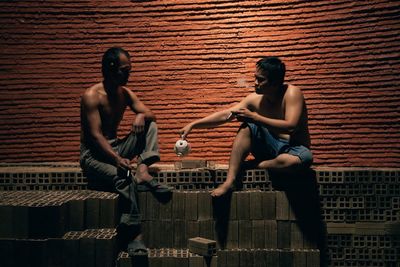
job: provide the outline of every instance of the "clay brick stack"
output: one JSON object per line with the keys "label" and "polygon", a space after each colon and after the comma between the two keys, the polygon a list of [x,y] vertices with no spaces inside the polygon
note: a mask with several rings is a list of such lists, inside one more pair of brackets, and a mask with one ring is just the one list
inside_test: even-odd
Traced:
{"label": "clay brick stack", "polygon": [[[162,169],[154,175],[163,183],[168,183],[176,188],[169,201],[162,200],[149,193],[139,193],[139,200],[142,214],[145,243],[150,249],[148,258],[144,263],[149,266],[215,267],[238,266],[319,266],[320,258],[325,252],[318,236],[323,234],[320,217],[326,222],[327,237],[325,241],[332,266],[398,266],[400,250],[400,171],[396,169],[321,169],[316,170],[315,183],[305,174],[299,174],[292,177],[275,177],[262,170],[249,170],[244,173],[242,181],[237,187],[243,188],[216,200],[211,197],[208,190],[215,187],[225,179],[227,169],[204,169],[182,170]],[[86,190],[86,180],[77,165],[0,166],[0,240],[1,266],[116,266],[139,266],[125,253],[116,253],[117,194]],[[197,236],[217,241],[217,253],[210,258],[197,255],[188,250],[188,239]],[[314,186],[319,195],[313,195]]]}

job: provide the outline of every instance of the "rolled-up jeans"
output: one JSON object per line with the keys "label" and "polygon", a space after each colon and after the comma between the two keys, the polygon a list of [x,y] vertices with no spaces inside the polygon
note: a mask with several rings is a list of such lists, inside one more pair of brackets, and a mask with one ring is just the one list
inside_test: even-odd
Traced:
{"label": "rolled-up jeans", "polygon": [[[80,152],[80,164],[88,180],[88,188],[94,190],[116,192],[120,195],[119,202],[119,207],[121,215],[119,224],[132,225],[140,225],[141,217],[138,202],[138,195],[135,183],[133,183],[131,177],[126,177],[126,175],[121,175],[114,164],[101,153],[93,149],[88,148],[85,144],[81,143]],[[132,159],[138,155],[138,164],[142,163],[149,166],[155,162],[159,161],[158,141],[157,126],[155,122],[147,122],[143,133],[137,134],[133,132],[129,133],[125,138],[109,140],[109,142],[115,152],[116,152],[123,158]]]}

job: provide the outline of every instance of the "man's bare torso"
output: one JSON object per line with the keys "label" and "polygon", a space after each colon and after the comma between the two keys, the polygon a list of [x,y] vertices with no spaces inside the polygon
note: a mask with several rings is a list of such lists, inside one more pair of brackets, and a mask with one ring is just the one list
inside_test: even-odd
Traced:
{"label": "man's bare torso", "polygon": [[[290,85],[284,87],[286,89],[283,95],[275,101],[270,101],[266,95],[258,94],[254,93],[250,95],[249,100],[247,103],[249,110],[256,112],[261,115],[268,118],[281,120],[285,120],[285,99],[289,90],[301,90],[297,87]],[[303,103],[303,109],[297,126],[295,130],[291,134],[283,132],[273,128],[269,127],[269,131],[273,133],[283,139],[290,140],[291,145],[303,145],[310,148],[310,138],[308,130],[308,120],[307,111],[304,101]]]}
{"label": "man's bare torso", "polygon": [[[107,94],[104,88],[103,83],[99,83],[86,90],[84,94],[92,99],[96,107],[100,121],[100,125],[102,134],[108,139],[113,139],[117,137],[117,130],[127,106],[127,99],[124,87],[120,87],[114,94]],[[85,114],[81,114],[82,128],[82,133],[81,137],[83,142],[87,141],[91,139],[88,135],[89,133],[89,128],[88,121]],[[82,107],[83,112],[85,112],[85,107]]]}

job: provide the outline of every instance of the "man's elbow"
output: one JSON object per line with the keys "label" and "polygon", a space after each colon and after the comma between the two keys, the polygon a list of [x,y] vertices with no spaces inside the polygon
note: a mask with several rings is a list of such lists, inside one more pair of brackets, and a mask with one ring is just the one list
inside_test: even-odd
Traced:
{"label": "man's elbow", "polygon": [[287,132],[290,134],[294,133],[297,127],[297,125],[293,124],[291,124],[289,123],[286,128]]}
{"label": "man's elbow", "polygon": [[149,111],[150,112],[146,112],[145,115],[145,120],[148,121],[154,121],[154,122],[156,121],[156,117],[153,112]]}

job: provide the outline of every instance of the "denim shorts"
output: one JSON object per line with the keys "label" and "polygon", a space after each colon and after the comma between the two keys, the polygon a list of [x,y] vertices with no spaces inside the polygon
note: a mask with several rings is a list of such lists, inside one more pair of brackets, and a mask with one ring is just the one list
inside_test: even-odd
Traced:
{"label": "denim shorts", "polygon": [[299,157],[303,166],[308,167],[312,164],[313,158],[312,152],[306,147],[302,145],[290,145],[288,140],[280,138],[272,134],[267,128],[254,123],[247,122],[242,125],[242,127],[248,126],[251,132],[252,146],[252,153],[256,159],[263,160],[274,159],[279,155],[285,153]]}

